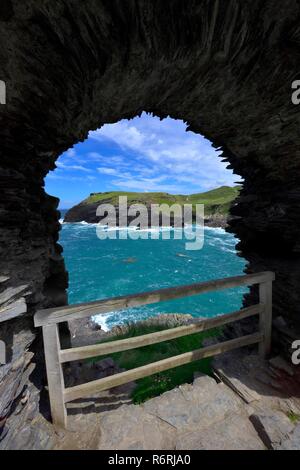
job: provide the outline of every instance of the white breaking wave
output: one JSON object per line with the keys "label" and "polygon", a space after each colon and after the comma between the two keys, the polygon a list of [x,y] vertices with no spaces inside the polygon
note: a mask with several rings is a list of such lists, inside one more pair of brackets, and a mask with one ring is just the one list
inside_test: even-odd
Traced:
{"label": "white breaking wave", "polygon": [[124,310],[117,310],[107,314],[101,315],[101,314],[93,316],[93,321],[99,325],[103,331],[109,331],[115,326],[130,323],[134,323],[138,321],[142,321],[150,317],[158,316],[160,312],[153,310],[149,308],[145,310],[141,310],[137,311],[135,307]]}
{"label": "white breaking wave", "polygon": [[224,228],[218,227],[209,227],[205,226],[205,230],[210,231],[217,233],[223,234],[227,234],[227,233]]}
{"label": "white breaking wave", "polygon": [[138,227],[118,227],[120,226],[115,227],[111,227],[103,226],[99,225],[99,229],[105,231],[109,232],[126,231],[137,231],[138,229]]}
{"label": "white breaking wave", "polygon": [[99,224],[95,223],[89,223],[85,221],[81,221],[81,222],[72,223],[68,223],[68,225],[74,225],[78,228],[90,228],[95,227]]}
{"label": "white breaking wave", "polygon": [[92,319],[94,322],[101,326],[101,329],[106,332],[110,330],[110,329],[107,324],[107,320],[114,314],[98,314],[100,315],[93,316]]}

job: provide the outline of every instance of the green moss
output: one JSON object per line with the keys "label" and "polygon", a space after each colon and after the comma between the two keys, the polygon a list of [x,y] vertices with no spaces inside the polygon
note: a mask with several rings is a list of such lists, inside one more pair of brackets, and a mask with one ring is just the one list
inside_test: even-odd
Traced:
{"label": "green moss", "polygon": [[[170,357],[201,348],[203,339],[218,334],[218,330],[210,330],[212,331],[198,333],[144,347],[108,355],[115,361],[118,366],[127,370],[138,367]],[[138,380],[137,385],[132,394],[133,403],[141,403],[148,399],[159,395],[181,384],[192,382],[195,372],[201,372],[211,376],[211,358],[207,358],[202,360],[197,361],[181,366]],[[119,340],[151,333],[171,328],[166,325],[161,325],[157,326],[141,324],[129,324],[127,333],[109,338],[107,341]],[[89,361],[94,362],[104,358],[102,355],[101,358],[94,358]]]}
{"label": "green moss", "polygon": [[300,422],[300,415],[293,412],[294,411],[289,411],[287,414],[288,417],[293,424],[296,424],[299,420]]}

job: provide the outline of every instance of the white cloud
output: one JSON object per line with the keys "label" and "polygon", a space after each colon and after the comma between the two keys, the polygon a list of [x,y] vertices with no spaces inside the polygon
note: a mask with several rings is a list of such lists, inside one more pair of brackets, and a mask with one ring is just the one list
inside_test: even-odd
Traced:
{"label": "white cloud", "polygon": [[97,152],[89,152],[87,155],[86,160],[90,160],[98,162],[101,162],[106,159],[106,157]]}
{"label": "white cloud", "polygon": [[[102,171],[102,173],[119,176],[120,180],[112,182],[125,188],[140,189],[145,182],[146,177],[159,175],[168,182],[168,186],[176,189],[185,188],[187,192],[213,188],[220,185],[233,185],[240,178],[225,168],[226,164],[221,161],[211,143],[203,137],[190,132],[186,132],[186,125],[181,121],[168,118],[161,121],[156,117],[152,117],[144,113],[141,118],[136,118],[130,121],[123,120],[115,124],[104,125],[101,129],[90,132],[89,137],[99,142],[111,141],[119,146],[127,155],[115,157],[103,157],[103,163],[115,167]],[[162,185],[158,185],[152,180],[146,180],[148,187],[162,189]],[[129,175],[120,170],[130,166],[130,171]]]}
{"label": "white cloud", "polygon": [[90,172],[91,170],[88,168],[84,167],[81,165],[66,165],[66,164],[59,161],[58,162],[57,160],[56,165],[59,169],[69,170],[73,170],[86,172]]}
{"label": "white cloud", "polygon": [[140,179],[138,180],[132,179],[128,180],[116,180],[112,181],[113,185],[120,188],[124,188],[137,191],[155,191],[174,192],[178,192],[178,185],[174,185],[162,182],[157,181],[152,179]]}
{"label": "white cloud", "polygon": [[89,181],[93,181],[97,179],[96,177],[88,175],[86,176],[70,176],[63,174],[59,174],[56,172],[49,172],[47,176],[47,178],[54,180],[58,180],[73,181],[75,182],[78,181],[84,182]]}
{"label": "white cloud", "polygon": [[76,156],[76,153],[74,148],[69,148],[71,149],[67,150],[66,154],[68,157],[72,157],[71,158]]}
{"label": "white cloud", "polygon": [[96,140],[103,141],[103,136],[115,142],[120,146],[124,148],[129,148],[139,150],[143,147],[145,137],[143,133],[138,130],[136,126],[131,125],[130,121],[123,120],[115,124],[106,124],[101,128],[95,131],[91,131],[88,137]]}
{"label": "white cloud", "polygon": [[115,176],[119,175],[119,173],[116,169],[112,168],[104,167],[98,167],[97,169],[99,173],[101,173],[107,175],[111,175]]}
{"label": "white cloud", "polygon": [[100,173],[105,175],[116,176],[120,178],[130,179],[132,178],[132,174],[127,171],[120,170],[115,168],[107,167],[98,167],[97,170]]}
{"label": "white cloud", "polygon": [[142,191],[164,191],[185,194],[199,192],[223,185],[234,185],[240,178],[225,168],[226,164],[221,161],[211,143],[203,137],[192,132],[186,132],[186,125],[183,121],[175,120],[169,118],[162,120],[143,113],[141,117],[129,121],[124,120],[114,124],[108,124],[95,131],[91,131],[87,142],[81,143],[65,152],[57,164],[57,170],[49,174],[48,178],[58,180],[87,182],[89,186],[96,180],[107,189],[115,188]]}

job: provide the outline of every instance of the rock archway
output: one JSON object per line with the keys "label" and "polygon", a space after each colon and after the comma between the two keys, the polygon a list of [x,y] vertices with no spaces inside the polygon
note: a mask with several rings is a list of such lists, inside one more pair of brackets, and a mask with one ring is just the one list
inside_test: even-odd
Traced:
{"label": "rock archway", "polygon": [[6,82],[6,105],[0,105],[1,160],[0,165],[1,197],[0,201],[1,281],[0,299],[7,295],[27,304],[23,314],[0,325],[0,339],[6,339],[8,347],[8,364],[0,367],[0,419],[9,416],[31,371],[30,365],[38,348],[34,341],[38,333],[33,329],[32,314],[39,307],[66,303],[67,276],[58,240],[58,201],[44,192],[43,181],[48,171],[55,168],[55,161],[62,152],[84,138],[91,129],[148,111],[162,118],[168,116],[185,120],[193,131],[201,133],[223,151],[223,157],[245,180],[244,189],[232,212],[236,217],[230,228],[241,240],[239,248],[249,263],[249,271],[275,270],[277,278],[274,291],[274,314],[286,316],[295,327],[300,326],[300,182],[300,108],[291,103],[291,83],[299,77],[300,49],[300,6],[298,0],[288,0],[281,4],[274,0],[165,0],[88,0],[81,2],[74,0],[25,0],[2,0],[0,7],[1,44],[0,53],[0,79]]}

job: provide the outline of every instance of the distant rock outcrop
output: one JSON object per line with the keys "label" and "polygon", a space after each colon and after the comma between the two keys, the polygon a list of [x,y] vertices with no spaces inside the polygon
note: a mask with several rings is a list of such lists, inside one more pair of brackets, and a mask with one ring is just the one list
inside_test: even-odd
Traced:
{"label": "distant rock outcrop", "polygon": [[[174,204],[178,204],[182,206],[185,204],[193,204],[193,217],[195,221],[196,204],[203,204],[205,212],[205,221],[208,226],[217,227],[225,227],[227,224],[229,209],[238,195],[240,190],[240,186],[232,187],[228,187],[224,186],[207,192],[188,195],[173,195],[166,193],[148,193],[126,192],[92,193],[88,198],[71,208],[66,214],[64,218],[64,222],[78,222],[97,223],[102,220],[104,216],[101,217],[96,215],[97,209],[100,204],[112,204],[115,208],[116,212],[117,226],[119,226],[119,196],[126,196],[128,201],[127,208],[133,204],[142,204],[147,207],[148,215],[148,226],[151,226],[151,204],[161,205],[164,204],[170,207]],[[165,225],[162,212],[159,215],[159,226]],[[171,212],[170,223],[173,226],[177,220]],[[128,224],[135,220],[136,216],[128,216]]]}

